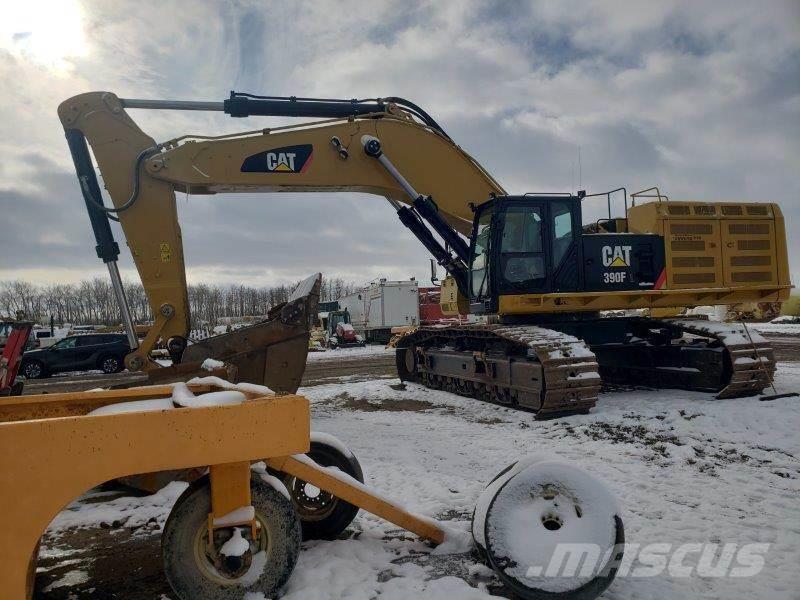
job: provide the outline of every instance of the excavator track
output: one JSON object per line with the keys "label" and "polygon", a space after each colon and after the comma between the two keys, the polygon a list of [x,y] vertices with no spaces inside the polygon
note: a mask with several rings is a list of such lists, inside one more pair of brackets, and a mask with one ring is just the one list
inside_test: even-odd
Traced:
{"label": "excavator track", "polygon": [[757,333],[749,330],[743,324],[731,323],[721,323],[698,320],[669,321],[681,327],[684,332],[713,339],[724,347],[730,363],[730,377],[728,383],[714,396],[718,399],[736,398],[757,395],[764,389],[772,385],[776,368],[776,363],[773,349],[767,340]]}
{"label": "excavator track", "polygon": [[657,388],[682,389],[714,393],[717,399],[737,398],[756,395],[771,385],[775,371],[774,352],[768,341],[758,334],[747,330],[743,324],[713,322],[700,319],[628,319],[628,341],[621,343],[589,343],[597,357],[604,384],[641,385]]}
{"label": "excavator track", "polygon": [[419,382],[433,389],[442,389],[468,397],[536,412],[536,419],[552,418],[578,413],[587,413],[596,403],[601,383],[595,356],[581,340],[567,334],[537,326],[515,326],[495,324],[479,325],[437,326],[421,327],[397,341],[397,368],[402,380]]}

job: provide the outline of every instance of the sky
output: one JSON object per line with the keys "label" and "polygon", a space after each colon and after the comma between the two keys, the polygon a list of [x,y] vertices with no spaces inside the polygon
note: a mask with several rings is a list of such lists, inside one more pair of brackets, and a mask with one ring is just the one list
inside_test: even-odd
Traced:
{"label": "sky", "polygon": [[[794,188],[800,174],[800,1],[583,1],[522,2],[432,1],[176,1],[0,0],[0,280],[20,278],[40,283],[71,282],[107,272],[93,251],[95,244],[56,111],[59,102],[85,91],[109,90],[121,97],[221,101],[233,90],[263,94],[352,98],[401,95],[422,106],[511,193],[589,190],[589,194],[624,186],[630,191],[656,186],[673,199],[717,201],[779,201],[787,219],[793,280],[800,276],[800,200]],[[350,193],[177,195],[189,282],[264,284],[290,283],[316,271],[361,283],[377,277],[429,279],[428,255],[381,197]],[[287,122],[269,118],[232,119],[217,113],[135,111],[130,114],[157,141],[188,133],[213,134],[273,126]],[[137,276],[125,248],[119,264],[128,280]],[[602,201],[586,205],[586,221],[601,216]]]}

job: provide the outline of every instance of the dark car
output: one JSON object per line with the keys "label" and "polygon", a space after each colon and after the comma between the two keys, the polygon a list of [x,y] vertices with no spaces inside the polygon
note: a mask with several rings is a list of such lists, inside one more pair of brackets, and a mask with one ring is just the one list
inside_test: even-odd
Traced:
{"label": "dark car", "polygon": [[124,356],[130,352],[130,347],[124,334],[92,334],[68,336],[47,348],[24,352],[20,373],[28,379],[44,377],[59,372],[100,369],[107,373],[115,373],[124,369]]}

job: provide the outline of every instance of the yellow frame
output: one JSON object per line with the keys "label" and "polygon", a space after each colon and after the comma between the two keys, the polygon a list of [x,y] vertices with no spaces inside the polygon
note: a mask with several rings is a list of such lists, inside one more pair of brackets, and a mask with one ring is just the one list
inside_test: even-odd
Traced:
{"label": "yellow frame", "polygon": [[[5,520],[0,532],[0,599],[31,598],[39,539],[53,518],[70,502],[89,489],[106,481],[141,473],[209,467],[212,491],[212,513],[208,522],[250,502],[250,463],[266,459],[269,465],[313,484],[321,489],[437,543],[444,541],[444,532],[434,521],[413,515],[394,504],[371,493],[362,485],[337,478],[323,468],[291,457],[310,449],[310,416],[308,399],[298,395],[264,396],[246,392],[247,400],[239,405],[87,416],[93,409],[115,403],[172,396],[172,386],[153,386],[118,390],[0,398],[0,512]],[[220,389],[210,385],[189,385],[195,395]]]}

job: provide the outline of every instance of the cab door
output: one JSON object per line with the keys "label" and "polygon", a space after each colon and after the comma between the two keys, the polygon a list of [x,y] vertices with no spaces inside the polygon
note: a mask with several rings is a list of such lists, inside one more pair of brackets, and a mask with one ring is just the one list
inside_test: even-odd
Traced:
{"label": "cab door", "polygon": [[498,211],[498,240],[497,264],[495,277],[499,294],[543,294],[564,291],[575,291],[582,288],[582,248],[580,244],[581,226],[580,199],[568,196],[522,196],[508,199]]}
{"label": "cab door", "polygon": [[552,270],[549,257],[549,233],[547,207],[543,200],[523,198],[506,203],[500,212],[501,224],[499,235],[499,251],[497,255],[497,285],[499,294],[546,293],[550,288]]}
{"label": "cab door", "polygon": [[572,198],[553,198],[548,201],[551,246],[552,292],[583,290],[582,276],[582,246],[580,242],[582,224],[581,220],[580,199]]}

